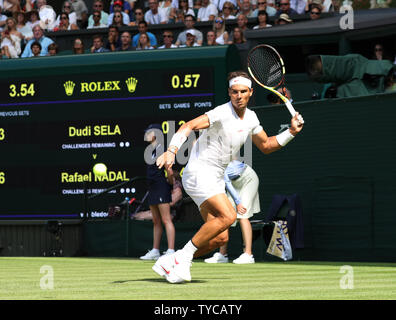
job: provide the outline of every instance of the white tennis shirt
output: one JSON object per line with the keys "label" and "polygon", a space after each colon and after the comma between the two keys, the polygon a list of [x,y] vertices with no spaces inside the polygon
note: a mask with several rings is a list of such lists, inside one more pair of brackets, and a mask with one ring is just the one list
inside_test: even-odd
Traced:
{"label": "white tennis shirt", "polygon": [[209,117],[210,126],[202,132],[195,145],[193,146],[188,164],[188,166],[199,163],[206,167],[210,167],[218,171],[223,175],[227,166],[232,160],[234,155],[237,155],[242,146],[249,136],[259,133],[263,129],[254,111],[247,109],[242,119],[237,115],[230,101],[229,102],[219,106],[205,113]]}

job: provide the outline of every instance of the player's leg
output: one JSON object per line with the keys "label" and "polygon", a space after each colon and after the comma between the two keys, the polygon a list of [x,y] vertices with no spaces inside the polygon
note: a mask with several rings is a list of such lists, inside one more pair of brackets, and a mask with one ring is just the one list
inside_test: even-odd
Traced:
{"label": "player's leg", "polygon": [[200,208],[201,214],[205,222],[195,235],[193,237],[191,241],[197,249],[193,257],[199,257],[220,247],[228,242],[228,229],[235,220],[236,218],[236,212],[232,205],[225,194],[218,194],[203,202]]}
{"label": "player's leg", "polygon": [[170,204],[168,203],[163,203],[158,205],[158,207],[160,215],[161,220],[165,228],[167,237],[168,249],[174,250],[175,238],[175,232],[174,223],[173,225],[170,209]]}

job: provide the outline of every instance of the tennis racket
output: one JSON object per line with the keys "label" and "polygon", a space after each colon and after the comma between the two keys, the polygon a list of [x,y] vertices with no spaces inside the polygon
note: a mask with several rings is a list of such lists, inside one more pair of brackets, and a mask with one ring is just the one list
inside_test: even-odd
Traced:
{"label": "tennis racket", "polygon": [[[278,52],[271,46],[263,44],[255,47],[248,52],[247,62],[248,70],[251,76],[257,84],[279,96],[286,106],[293,117],[297,113],[289,100],[286,96],[286,90],[284,86],[285,77],[285,69],[283,61]],[[275,89],[281,87],[284,94],[282,94]],[[301,124],[304,123],[302,118],[300,118]]]}

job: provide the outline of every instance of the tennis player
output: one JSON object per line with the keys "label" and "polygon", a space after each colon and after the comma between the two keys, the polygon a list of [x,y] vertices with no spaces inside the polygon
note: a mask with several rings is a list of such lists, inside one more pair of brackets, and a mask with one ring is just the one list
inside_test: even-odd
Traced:
{"label": "tennis player", "polygon": [[228,228],[233,224],[237,217],[237,213],[225,193],[224,173],[227,166],[237,154],[249,135],[254,143],[263,153],[268,154],[278,150],[283,147],[295,137],[303,128],[302,118],[297,112],[291,120],[291,127],[276,136],[269,137],[260,124],[255,112],[246,108],[253,93],[252,82],[248,74],[242,71],[235,71],[228,75],[230,101],[213,109],[198,117],[182,125],[172,138],[168,150],[158,157],[156,162],[159,168],[168,168],[172,167],[177,152],[190,134],[192,130],[204,130],[194,145],[187,165],[184,170],[182,181],[185,190],[198,206],[202,217],[205,222],[188,243],[181,249],[172,254],[160,257],[154,265],[153,270],[171,283],[179,283],[185,281],[191,281],[191,274],[190,270],[193,257],[198,257],[210,252],[228,242]]}

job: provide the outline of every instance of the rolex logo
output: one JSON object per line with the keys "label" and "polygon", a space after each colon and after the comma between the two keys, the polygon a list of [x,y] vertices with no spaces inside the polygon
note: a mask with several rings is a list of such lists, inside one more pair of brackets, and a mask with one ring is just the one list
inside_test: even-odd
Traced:
{"label": "rolex logo", "polygon": [[74,90],[75,84],[73,81],[66,81],[64,84],[65,91],[67,96],[71,96],[72,95]]}
{"label": "rolex logo", "polygon": [[138,82],[137,78],[131,77],[129,78],[125,81],[127,85],[128,91],[131,93],[135,92],[136,86]]}

